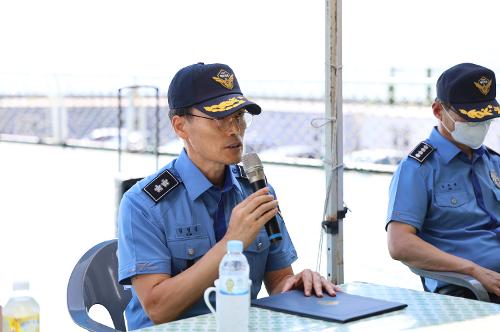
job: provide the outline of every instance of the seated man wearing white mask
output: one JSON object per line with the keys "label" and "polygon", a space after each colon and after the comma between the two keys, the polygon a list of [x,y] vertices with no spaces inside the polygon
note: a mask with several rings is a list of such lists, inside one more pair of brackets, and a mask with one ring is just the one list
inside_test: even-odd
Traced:
{"label": "seated man wearing white mask", "polygon": [[[422,269],[458,272],[472,276],[482,283],[489,293],[492,301],[500,303],[500,159],[498,153],[482,145],[492,121],[500,116],[500,108],[496,99],[496,84],[494,72],[484,67],[469,63],[463,63],[446,70],[439,78],[437,84],[437,98],[432,107],[434,116],[440,121],[428,139],[421,143],[402,161],[392,179],[386,228],[388,235],[388,249],[393,258]],[[465,297],[474,297],[468,290],[426,278],[425,286],[430,291]]]}

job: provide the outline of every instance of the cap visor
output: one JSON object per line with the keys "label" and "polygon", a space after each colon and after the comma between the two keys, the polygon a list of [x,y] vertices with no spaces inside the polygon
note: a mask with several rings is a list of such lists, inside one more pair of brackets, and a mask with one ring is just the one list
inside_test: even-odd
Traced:
{"label": "cap visor", "polygon": [[478,103],[470,104],[466,104],[452,103],[453,109],[456,113],[464,119],[469,122],[480,122],[489,120],[495,118],[500,117],[500,106],[495,98],[489,101]]}
{"label": "cap visor", "polygon": [[256,115],[261,113],[261,109],[260,106],[250,101],[244,96],[240,94],[229,94],[219,97],[215,98],[197,105],[194,105],[198,110],[212,117],[217,118],[223,118],[243,108],[252,114]]}

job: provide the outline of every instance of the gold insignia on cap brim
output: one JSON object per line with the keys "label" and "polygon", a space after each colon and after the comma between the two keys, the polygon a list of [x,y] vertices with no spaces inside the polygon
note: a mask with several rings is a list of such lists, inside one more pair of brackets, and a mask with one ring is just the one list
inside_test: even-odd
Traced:
{"label": "gold insignia on cap brim", "polygon": [[246,102],[245,98],[241,96],[237,97],[233,97],[216,105],[208,106],[203,107],[205,111],[210,112],[222,112],[233,109],[233,108],[238,106]]}
{"label": "gold insignia on cap brim", "polygon": [[479,82],[474,82],[474,84],[480,91],[483,95],[487,95],[489,92],[491,88],[492,82],[493,81],[483,76],[477,81]]}
{"label": "gold insignia on cap brim", "polygon": [[498,106],[489,105],[485,107],[480,109],[470,109],[472,110],[459,109],[459,112],[471,119],[482,119],[486,117],[489,117],[494,115],[494,113],[500,114],[500,107]]}
{"label": "gold insignia on cap brim", "polygon": [[223,69],[221,69],[215,77],[211,78],[220,84],[225,88],[231,91],[234,87],[234,75],[230,73]]}

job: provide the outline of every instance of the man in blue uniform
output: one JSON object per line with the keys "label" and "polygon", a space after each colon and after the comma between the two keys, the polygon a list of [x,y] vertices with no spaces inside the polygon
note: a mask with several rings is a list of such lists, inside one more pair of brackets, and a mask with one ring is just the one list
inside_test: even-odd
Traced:
{"label": "man in blue uniform", "polygon": [[[252,281],[251,297],[256,298],[263,281],[270,294],[302,287],[306,295],[322,296],[323,289],[333,296],[337,288],[322,276],[309,270],[294,275],[291,265],[298,257],[281,217],[272,187],[262,189],[254,193],[241,167],[237,165],[241,160],[243,136],[253,117],[261,112],[261,108],[244,97],[232,70],[227,65],[198,63],[181,69],[173,78],[168,91],[169,115],[173,129],[184,142],[184,148],[179,157],[154,174],[140,181],[125,193],[120,205],[118,254],[119,262],[119,282],[125,285],[132,285],[133,297],[126,310],[129,330],[209,312],[202,298],[204,290],[211,285],[218,276],[218,265],[226,251],[226,242],[235,239],[243,241]],[[276,214],[283,239],[277,243],[271,244],[263,225]]]}
{"label": "man in blue uniform", "polygon": [[[392,257],[415,267],[431,270],[457,272],[469,275],[480,281],[490,294],[493,301],[499,302],[500,288],[500,155],[482,144],[492,121],[500,116],[500,108],[496,99],[496,82],[494,72],[484,67],[469,63],[463,63],[446,70],[439,78],[437,84],[437,100],[432,104],[433,114],[438,120],[438,126],[433,129],[429,138],[420,144],[402,161],[393,177],[390,188],[390,197],[386,227],[388,235],[388,248]],[[474,297],[468,290],[426,278],[425,285],[431,291],[466,297]]]}

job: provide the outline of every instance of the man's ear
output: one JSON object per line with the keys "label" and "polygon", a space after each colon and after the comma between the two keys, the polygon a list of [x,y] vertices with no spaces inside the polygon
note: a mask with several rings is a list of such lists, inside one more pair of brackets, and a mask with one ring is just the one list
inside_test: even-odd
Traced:
{"label": "man's ear", "polygon": [[174,130],[177,135],[178,136],[182,139],[187,139],[188,135],[186,129],[187,120],[186,117],[183,117],[176,115],[171,119],[171,123]]}
{"label": "man's ear", "polygon": [[434,116],[439,120],[442,121],[442,112],[444,112],[444,110],[441,103],[437,101],[435,101],[434,103],[433,101],[432,107]]}

